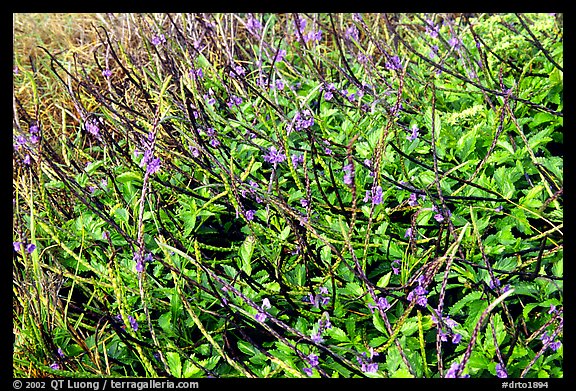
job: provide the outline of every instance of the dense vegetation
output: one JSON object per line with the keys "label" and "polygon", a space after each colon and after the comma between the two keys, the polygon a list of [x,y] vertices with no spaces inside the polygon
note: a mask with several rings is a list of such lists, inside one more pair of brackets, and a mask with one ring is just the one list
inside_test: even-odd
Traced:
{"label": "dense vegetation", "polygon": [[14,376],[115,377],[563,377],[563,32],[561,15],[539,14],[133,14],[61,15],[16,14],[14,18],[13,219]]}

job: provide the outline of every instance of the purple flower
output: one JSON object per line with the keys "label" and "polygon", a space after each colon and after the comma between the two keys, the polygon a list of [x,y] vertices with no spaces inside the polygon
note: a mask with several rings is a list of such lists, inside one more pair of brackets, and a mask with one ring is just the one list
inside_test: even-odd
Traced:
{"label": "purple flower", "polygon": [[204,77],[202,68],[197,68],[199,69],[191,69],[189,72],[190,76],[191,76],[197,79]]}
{"label": "purple flower", "polygon": [[164,35],[162,34],[158,34],[153,37],[151,41],[153,45],[157,46],[161,44],[166,43],[166,39]]}
{"label": "purple flower", "polygon": [[507,378],[508,376],[507,372],[503,365],[502,365],[499,363],[497,363],[496,366],[496,374],[498,378]]}
{"label": "purple flower", "polygon": [[357,28],[353,25],[348,27],[347,27],[344,34],[345,38],[349,40],[353,40],[351,39],[358,41],[359,37],[359,33]]}
{"label": "purple flower", "polygon": [[270,309],[271,308],[271,304],[268,298],[264,298],[262,301],[262,308],[266,310],[266,309]]}
{"label": "purple flower", "polygon": [[263,157],[265,161],[272,164],[276,167],[278,163],[279,163],[283,162],[286,158],[286,156],[279,151],[277,150],[275,146],[271,146],[267,154]]}
{"label": "purple flower", "polygon": [[250,210],[246,211],[246,218],[248,221],[252,221],[254,217],[255,211],[253,210]]}
{"label": "purple flower", "polygon": [[551,343],[550,343],[549,347],[554,351],[557,351],[561,346],[563,344],[559,341],[555,341]]}
{"label": "purple flower", "polygon": [[307,360],[311,367],[314,367],[319,365],[319,358],[317,355],[313,354],[309,354],[307,357]]}
{"label": "purple flower", "polygon": [[14,251],[19,252],[20,252],[23,244],[22,242],[17,241],[12,243],[14,244],[13,245]]}
{"label": "purple flower", "polygon": [[372,203],[375,205],[381,204],[383,200],[382,186],[377,186],[374,191],[372,197]]}
{"label": "purple flower", "polygon": [[456,378],[456,374],[459,369],[460,365],[458,362],[454,362],[449,369],[445,374],[445,378]]}
{"label": "purple flower", "polygon": [[259,322],[264,322],[266,320],[267,316],[266,314],[262,312],[258,312],[255,316],[255,320]]}
{"label": "purple flower", "polygon": [[158,172],[160,168],[161,159],[159,158],[152,158],[148,164],[147,165],[146,170],[149,175],[152,175]]}
{"label": "purple flower", "polygon": [[503,206],[501,205],[497,207],[493,210],[497,212],[502,212],[503,208]]}
{"label": "purple flower", "polygon": [[100,130],[98,124],[94,121],[88,121],[85,123],[85,127],[88,132],[93,135],[97,137],[99,137],[99,132]]}
{"label": "purple flower", "polygon": [[299,164],[303,164],[304,162],[304,156],[302,155],[298,155],[295,154],[291,155],[292,164],[294,168],[295,170]]}
{"label": "purple flower", "polygon": [[550,308],[548,312],[548,314],[551,314],[557,312],[556,307],[556,306],[552,304],[551,303]]}
{"label": "purple flower", "polygon": [[303,371],[306,375],[311,376],[313,375],[313,371],[312,368],[305,367],[304,369],[303,367]]}
{"label": "purple flower", "polygon": [[204,94],[203,97],[207,104],[210,105],[214,105],[216,103],[216,99],[212,96],[208,94]]}
{"label": "purple flower", "polygon": [[50,368],[54,370],[58,370],[60,369],[60,365],[58,363],[54,362],[55,363],[50,364]]}
{"label": "purple flower", "polygon": [[287,51],[283,49],[279,49],[275,57],[274,63],[275,61],[275,63],[283,61],[285,56],[286,56]]}
{"label": "purple flower", "polygon": [[366,373],[376,373],[378,370],[378,363],[363,363],[361,367],[361,370]]}
{"label": "purple flower", "polygon": [[282,80],[278,79],[277,79],[275,84],[277,89],[279,90],[283,90],[285,86],[284,82]]}
{"label": "purple flower", "polygon": [[141,259],[136,262],[135,268],[136,272],[141,273],[144,271],[144,264]]}
{"label": "purple flower", "polygon": [[57,353],[58,355],[63,358],[64,356],[65,358],[65,354],[63,350],[59,347],[58,346]]}
{"label": "purple flower", "polygon": [[496,289],[497,286],[498,288],[501,284],[500,280],[498,278],[494,278],[494,280],[490,279],[489,283],[489,287],[492,289]]}
{"label": "purple flower", "polygon": [[391,70],[401,70],[402,68],[402,66],[400,58],[397,56],[395,55],[391,57],[389,62],[386,62],[385,65],[386,69]]}
{"label": "purple flower", "polygon": [[30,254],[35,251],[36,247],[36,245],[31,243],[30,243],[26,245],[26,252]]}
{"label": "purple flower", "polygon": [[408,295],[407,297],[408,301],[412,301],[415,300],[418,305],[424,308],[427,304],[427,299],[426,294],[427,296],[428,291],[424,289],[425,288],[420,285],[419,285],[411,291]]}
{"label": "purple flower", "polygon": [[392,307],[391,306],[387,300],[387,299],[383,297],[379,297],[376,305],[370,304],[368,306],[372,313],[375,308],[379,308],[383,311],[385,311]]}
{"label": "purple flower", "polygon": [[303,197],[300,201],[300,202],[302,206],[303,207],[307,207],[309,204],[308,200],[304,198]]}
{"label": "purple flower", "polygon": [[411,129],[412,132],[411,135],[406,136],[407,139],[411,141],[414,141],[417,137],[418,139],[419,132],[419,128],[415,125],[413,125]]}
{"label": "purple flower", "polygon": [[234,71],[231,71],[230,74],[231,77],[242,76],[244,76],[246,72],[244,68],[240,65],[236,65],[235,67],[234,65]]}
{"label": "purple flower", "polygon": [[128,315],[128,319],[131,327],[134,331],[137,331],[138,329],[138,324],[135,318],[130,315]]}
{"label": "purple flower", "polygon": [[455,50],[459,50],[461,47],[461,41],[456,37],[452,37],[448,42],[452,48],[453,47]]}
{"label": "purple flower", "polygon": [[417,194],[415,193],[411,193],[409,197],[408,204],[411,206],[417,206],[418,204]]}
{"label": "purple flower", "polygon": [[547,334],[549,333],[545,333],[541,335],[540,339],[544,345],[548,343],[551,339],[549,335]]}
{"label": "purple flower", "polygon": [[399,259],[397,259],[391,262],[393,263],[391,264],[392,268],[394,274],[397,275],[400,273],[400,269],[399,267],[395,267],[395,265],[400,266],[401,264],[401,260]]}
{"label": "purple flower", "polygon": [[256,34],[260,32],[262,25],[259,20],[251,16],[250,16],[247,21],[246,23],[246,27],[252,34]]}
{"label": "purple flower", "polygon": [[315,333],[311,335],[311,340],[315,343],[322,343],[323,341],[323,339],[320,333]]}
{"label": "purple flower", "polygon": [[462,335],[458,333],[456,333],[452,335],[452,342],[453,344],[457,344],[461,341],[462,337]]}
{"label": "purple flower", "polygon": [[429,19],[427,19],[426,22],[426,33],[432,38],[437,38],[438,36],[438,27],[434,25],[432,21]]}
{"label": "purple flower", "polygon": [[210,139],[209,144],[213,147],[215,148],[219,146],[220,145],[220,141],[215,137],[214,137]]}
{"label": "purple flower", "polygon": [[200,155],[200,154],[199,150],[195,147],[190,147],[190,152],[191,150],[192,155],[194,158],[198,158]]}
{"label": "purple flower", "polygon": [[333,95],[332,91],[325,91],[324,94],[324,98],[326,101],[330,101],[333,97]]}
{"label": "purple flower", "polygon": [[407,237],[412,238],[413,236],[413,231],[412,227],[409,227],[406,231],[404,236],[405,238]]}
{"label": "purple flower", "polygon": [[229,108],[230,108],[234,106],[239,106],[242,104],[243,100],[242,98],[234,95],[232,96],[231,96],[230,100],[227,104]]}
{"label": "purple flower", "polygon": [[297,131],[301,131],[301,130],[309,128],[314,125],[314,119],[313,114],[309,111],[311,110],[306,109],[301,112],[297,112],[294,118],[294,129]]}

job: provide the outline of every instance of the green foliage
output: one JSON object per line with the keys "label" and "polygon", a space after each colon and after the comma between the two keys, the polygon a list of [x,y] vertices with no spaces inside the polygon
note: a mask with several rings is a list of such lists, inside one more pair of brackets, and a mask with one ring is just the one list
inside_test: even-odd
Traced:
{"label": "green foliage", "polygon": [[[502,359],[510,377],[563,377],[563,347],[563,115],[562,25],[550,14],[363,14],[298,14],[306,22],[301,40],[293,14],[135,14],[129,21],[131,41],[121,26],[102,23],[93,59],[74,67],[53,50],[42,54],[33,68],[23,52],[14,52],[19,72],[14,74],[16,115],[14,123],[14,241],[24,244],[14,252],[15,377],[31,367],[37,377],[76,372],[87,376],[176,377],[437,377],[454,375],[453,364],[462,363],[462,374],[478,377],[497,377]],[[41,130],[41,141],[32,142],[35,123]],[[429,19],[440,37],[425,26]]]}

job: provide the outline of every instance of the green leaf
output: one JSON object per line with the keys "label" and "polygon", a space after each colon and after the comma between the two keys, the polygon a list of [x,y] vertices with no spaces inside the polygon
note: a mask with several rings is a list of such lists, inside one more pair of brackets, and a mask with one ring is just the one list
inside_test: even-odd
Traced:
{"label": "green leaf", "polygon": [[327,335],[339,342],[345,342],[349,341],[349,337],[347,335],[341,328],[335,327],[333,326],[325,331]]}
{"label": "green leaf", "polygon": [[388,286],[392,273],[391,271],[385,275],[380,278],[377,283],[377,287],[384,288]]}
{"label": "green leaf", "polygon": [[248,236],[240,247],[239,252],[240,257],[242,262],[242,269],[247,275],[251,275],[252,268],[251,261],[253,253],[256,240],[254,236]]}
{"label": "green leaf", "polygon": [[409,372],[407,368],[401,367],[393,373],[390,377],[393,378],[414,378],[414,376]]}
{"label": "green leaf", "polygon": [[166,355],[166,359],[171,373],[174,377],[179,378],[180,378],[182,374],[182,370],[181,361],[179,354],[176,352],[167,352]]}
{"label": "green leaf", "polygon": [[449,311],[449,314],[452,315],[458,314],[465,306],[474,301],[479,300],[482,294],[482,292],[478,291],[473,291],[465,296],[460,300],[454,304],[452,306]]}
{"label": "green leaf", "polygon": [[380,316],[378,311],[374,311],[373,316],[373,323],[376,329],[382,333],[386,335],[389,335],[384,322],[382,318]]}
{"label": "green leaf", "polygon": [[134,181],[142,181],[142,177],[141,173],[132,171],[131,171],[120,174],[116,178],[116,180],[121,183],[126,183]]}

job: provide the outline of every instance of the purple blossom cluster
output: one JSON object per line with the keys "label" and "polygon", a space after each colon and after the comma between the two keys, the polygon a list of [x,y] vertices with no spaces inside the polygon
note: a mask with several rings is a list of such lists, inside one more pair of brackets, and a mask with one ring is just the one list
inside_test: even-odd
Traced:
{"label": "purple blossom cluster", "polygon": [[189,74],[192,77],[196,79],[200,79],[203,78],[204,74],[202,68],[198,67],[200,68],[194,69],[190,69]]}
{"label": "purple blossom cluster", "polygon": [[449,218],[451,218],[452,214],[450,210],[449,209],[445,209],[444,212],[446,213],[442,213],[442,211],[435,205],[433,205],[432,210],[437,213],[434,215],[434,219],[438,222],[440,223],[444,221],[445,220],[445,216]]}
{"label": "purple blossom cluster", "polygon": [[217,136],[215,129],[211,127],[208,127],[205,131],[206,135],[207,135],[209,140],[208,142],[213,148],[217,148],[220,144],[220,142]]}
{"label": "purple blossom cluster", "polygon": [[495,367],[497,377],[500,378],[507,378],[508,376],[508,374],[505,368],[505,366],[500,363],[497,363]]}
{"label": "purple blossom cluster", "polygon": [[235,95],[232,95],[227,103],[228,107],[231,108],[235,106],[239,106],[242,104],[243,100],[242,98]]}
{"label": "purple blossom cluster", "polygon": [[240,65],[235,65],[234,67],[233,65],[233,70],[230,71],[229,75],[234,78],[237,76],[243,76],[246,74],[246,70]]}
{"label": "purple blossom cluster", "polygon": [[156,46],[167,43],[166,42],[166,39],[164,35],[160,33],[152,37],[151,42],[154,46]]}
{"label": "purple blossom cluster", "polygon": [[414,124],[411,128],[411,134],[407,136],[406,137],[407,140],[414,141],[419,135],[419,128]]}
{"label": "purple blossom cluster", "polygon": [[[140,163],[140,167],[146,167],[146,172],[150,175],[157,173],[160,169],[161,159],[157,157],[154,157],[152,150],[148,148],[144,151],[144,155]],[[138,151],[135,151],[136,157],[142,153]]]}
{"label": "purple blossom cluster", "polygon": [[426,22],[425,30],[428,35],[433,39],[438,38],[438,35],[440,26],[436,26],[430,19],[428,19],[424,22]]}
{"label": "purple blossom cluster", "polygon": [[371,191],[367,190],[366,191],[365,196],[363,200],[365,202],[369,202],[371,201],[373,205],[377,205],[382,203],[383,199],[383,191],[381,186],[372,187]]}
{"label": "purple blossom cluster", "polygon": [[383,311],[386,311],[391,308],[391,306],[385,297],[378,297],[376,304],[368,304],[368,307],[372,313],[373,313],[375,309],[379,309]]}
{"label": "purple blossom cluster", "polygon": [[271,308],[271,304],[268,298],[263,298],[261,307],[262,311],[259,311],[255,316],[255,320],[262,323],[267,319],[267,314],[266,310],[267,310]]}
{"label": "purple blossom cluster", "polygon": [[[137,331],[139,326],[136,320],[133,316],[129,315],[128,316],[128,320],[133,331]],[[119,313],[115,318],[117,321],[122,322],[122,317]],[[121,327],[124,328],[124,326]]]}
{"label": "purple blossom cluster", "polygon": [[320,319],[318,321],[317,327],[317,331],[315,332],[313,331],[311,335],[311,340],[315,343],[321,343],[324,341],[321,335],[325,332],[324,331],[332,327],[329,316],[328,312],[324,311]]}
{"label": "purple blossom cluster", "polygon": [[345,174],[343,180],[346,185],[351,186],[353,183],[354,171],[354,167],[353,163],[348,164],[343,166],[343,170]]}
{"label": "purple blossom cluster", "polygon": [[306,360],[310,366],[311,367],[307,367],[303,368],[303,371],[306,375],[311,376],[313,375],[313,368],[318,366],[319,364],[319,357],[311,352],[306,358]]}
{"label": "purple blossom cluster", "polygon": [[[15,150],[23,149],[29,151],[33,149],[35,145],[39,143],[40,139],[40,131],[39,127],[35,124],[34,124],[29,127],[29,136],[27,137],[21,134],[17,136],[15,141],[13,145]],[[27,152],[22,162],[26,165],[30,165],[31,161],[30,154]]]}
{"label": "purple blossom cluster", "polygon": [[415,300],[418,306],[425,307],[427,304],[427,296],[428,292],[423,285],[424,277],[423,275],[418,278],[418,286],[413,289],[407,296],[407,300],[411,302]]}
{"label": "purple blossom cluster", "polygon": [[292,130],[299,131],[312,127],[315,123],[313,113],[308,109],[296,113],[290,126],[289,124],[287,131],[289,135]]}
{"label": "purple blossom cluster", "polygon": [[278,163],[279,163],[283,162],[286,158],[286,156],[281,152],[283,151],[278,151],[275,146],[271,146],[267,154],[265,154],[263,158],[267,162],[271,164],[273,164],[274,168],[276,168]]}
{"label": "purple blossom cluster", "polygon": [[261,203],[263,200],[258,194],[256,191],[260,188],[259,187],[258,183],[251,179],[248,183],[249,188],[243,188],[241,191],[241,196],[244,198],[248,198],[246,197],[251,196],[257,203]]}
{"label": "purple blossom cluster", "polygon": [[111,77],[112,75],[112,71],[109,69],[107,68],[102,71],[102,75],[107,78]]}
{"label": "purple blossom cluster", "polygon": [[250,33],[254,35],[258,35],[262,29],[262,25],[260,21],[254,17],[253,16],[249,16],[246,22],[246,27]]}
{"label": "purple blossom cluster", "polygon": [[[445,376],[445,378],[456,378],[456,375],[460,368],[460,365],[462,365],[458,362],[456,361],[452,363],[452,364],[448,371],[446,371]],[[467,374],[466,375],[462,375],[459,377],[464,378],[468,378],[471,376]]]}
{"label": "purple blossom cluster", "polygon": [[292,164],[294,169],[296,169],[298,166],[303,164],[304,162],[304,158],[303,154],[292,154],[291,157]]}
{"label": "purple blossom cluster", "polygon": [[364,352],[359,356],[357,358],[358,363],[361,365],[361,370],[365,373],[376,373],[378,370],[378,363],[374,362],[373,359],[374,357],[379,355],[379,353],[375,352],[372,347],[369,350],[369,356]]}
{"label": "purple blossom cluster", "polygon": [[350,25],[352,26],[347,27],[345,31],[344,35],[347,40],[353,40],[358,41],[359,39],[359,32],[356,26],[354,25]]}
{"label": "purple blossom cluster", "polygon": [[324,92],[324,98],[326,101],[330,101],[333,97],[333,94],[336,89],[333,83],[331,83],[327,85],[321,87]]}
{"label": "purple blossom cluster", "polygon": [[403,262],[399,259],[395,259],[397,260],[392,261],[391,265],[392,269],[394,275],[396,275],[400,274],[400,270],[401,262]]}
{"label": "purple blossom cluster", "polygon": [[328,289],[325,287],[320,287],[319,290],[319,294],[318,292],[315,296],[311,293],[310,293],[302,299],[305,302],[311,303],[315,308],[320,308],[320,306],[327,306],[330,301]]}
{"label": "purple blossom cluster", "polygon": [[394,70],[398,71],[402,70],[402,66],[400,58],[396,55],[390,57],[389,61],[385,63],[385,68],[389,70]]}
{"label": "purple blossom cluster", "polygon": [[459,344],[462,338],[462,335],[454,331],[454,328],[458,326],[456,322],[447,315],[443,317],[441,313],[439,317],[440,321],[433,313],[431,316],[432,320],[435,325],[439,329],[440,339],[443,342],[447,342],[449,335],[453,344]]}
{"label": "purple blossom cluster", "polygon": [[13,247],[15,252],[21,252],[23,248],[29,254],[33,253],[37,247],[36,246],[36,245],[32,243],[24,244],[25,243],[19,241],[15,241],[14,243],[13,241]]}
{"label": "purple blossom cluster", "polygon": [[554,351],[556,351],[560,348],[562,344],[561,341],[557,340],[552,340],[552,337],[546,332],[540,336],[540,341],[541,339],[543,346],[548,345],[548,347]]}

